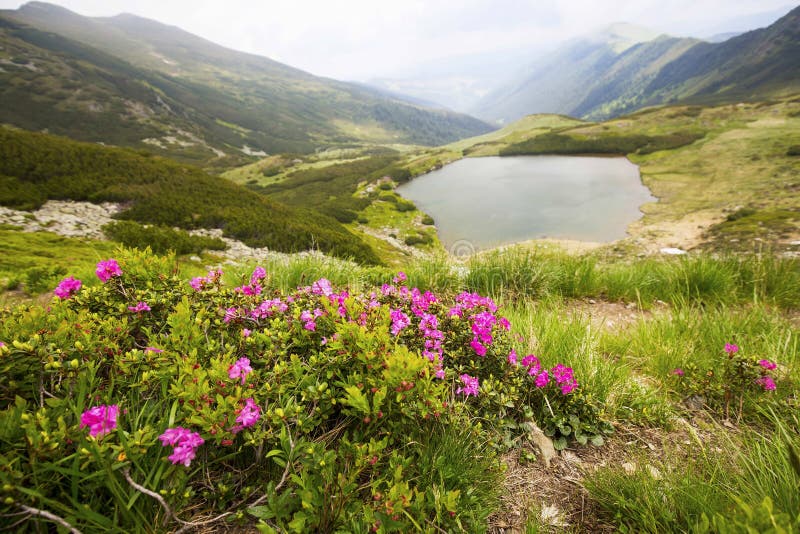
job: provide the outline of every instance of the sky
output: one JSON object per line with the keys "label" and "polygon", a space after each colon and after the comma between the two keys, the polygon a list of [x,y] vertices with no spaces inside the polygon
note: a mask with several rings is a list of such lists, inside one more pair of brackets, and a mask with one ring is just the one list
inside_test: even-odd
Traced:
{"label": "sky", "polygon": [[[533,49],[548,47],[569,38],[585,34],[614,22],[628,22],[673,35],[706,37],[719,33],[752,29],[755,20],[766,26],[794,6],[785,0],[391,0],[54,0],[58,4],[85,16],[109,16],[124,12],[131,13],[176,26],[227,47],[266,56],[312,73],[344,80],[362,81],[414,69],[417,65],[450,57],[504,50]],[[0,9],[15,9],[24,3],[17,0],[0,0]]]}

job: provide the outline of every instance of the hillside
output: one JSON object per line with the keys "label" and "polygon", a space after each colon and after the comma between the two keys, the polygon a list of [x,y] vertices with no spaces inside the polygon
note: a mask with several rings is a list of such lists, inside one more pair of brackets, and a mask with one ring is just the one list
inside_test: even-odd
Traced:
{"label": "hillside", "polygon": [[312,210],[289,207],[268,199],[231,182],[211,176],[198,169],[160,158],[146,156],[127,150],[77,142],[54,136],[1,128],[0,133],[0,205],[24,209],[36,208],[49,199],[87,200],[93,202],[109,201],[123,203],[126,209],[117,216],[122,219],[186,228],[221,228],[226,235],[236,238],[252,246],[265,247],[280,251],[293,252],[316,248],[324,252],[369,263],[379,263],[373,250],[335,220]]}
{"label": "hillside", "polygon": [[[251,154],[283,152],[309,152],[320,146],[381,142],[434,145],[489,131],[491,127],[469,116],[415,105],[362,86],[321,78],[263,57],[232,51],[171,26],[131,15],[102,18],[86,18],[54,5],[32,2],[15,11],[0,11],[0,76],[4,105],[0,111],[0,122],[80,139],[136,147],[208,165],[231,166]],[[216,161],[226,154],[231,161]]]}
{"label": "hillside", "polygon": [[508,122],[532,113],[559,113],[592,120],[603,120],[652,105],[679,102],[711,104],[761,99],[788,94],[800,90],[800,8],[796,8],[767,28],[751,31],[721,42],[704,42],[696,39],[661,36],[655,38],[640,34],[636,42],[614,39],[614,32],[572,42],[531,66],[526,76],[490,94],[472,109],[472,113],[486,120]]}

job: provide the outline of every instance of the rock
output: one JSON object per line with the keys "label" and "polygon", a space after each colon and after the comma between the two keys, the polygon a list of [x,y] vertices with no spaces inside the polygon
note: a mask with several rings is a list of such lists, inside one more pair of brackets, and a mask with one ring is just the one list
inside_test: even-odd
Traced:
{"label": "rock", "polygon": [[660,248],[660,253],[668,255],[684,255],[688,253],[684,250],[678,248],[670,247]]}
{"label": "rock", "polygon": [[551,460],[557,456],[552,440],[544,434],[542,430],[537,425],[531,421],[523,423],[528,430],[528,437],[531,442],[538,447],[546,467],[549,468],[551,464]]}
{"label": "rock", "polygon": [[540,518],[542,523],[555,527],[567,527],[568,525],[562,517],[561,511],[554,505],[545,505],[541,507]]}
{"label": "rock", "polygon": [[578,465],[582,464],[583,462],[577,455],[570,451],[564,450],[561,454],[562,459],[569,463],[573,464]]}
{"label": "rock", "polygon": [[636,464],[631,462],[627,462],[622,464],[621,465],[621,466],[626,473],[626,474],[631,475],[632,475],[636,472],[637,468]]}
{"label": "rock", "polygon": [[649,464],[645,467],[653,479],[658,480],[660,480],[662,476],[660,470],[654,466]]}

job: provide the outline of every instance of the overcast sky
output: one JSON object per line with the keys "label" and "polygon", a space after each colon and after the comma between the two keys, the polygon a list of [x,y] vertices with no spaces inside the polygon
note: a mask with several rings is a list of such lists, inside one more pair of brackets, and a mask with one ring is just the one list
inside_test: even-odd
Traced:
{"label": "overcast sky", "polygon": [[[751,29],[753,20],[763,20],[765,13],[779,17],[793,6],[784,0],[364,0],[58,0],[53,2],[86,16],[107,16],[127,12],[175,25],[220,44],[239,50],[260,54],[316,74],[347,80],[365,80],[375,76],[389,76],[425,61],[492,50],[542,46],[585,33],[614,22],[629,22],[674,35],[709,36],[718,33]],[[16,8],[24,3],[17,0],[0,0],[0,8]]]}

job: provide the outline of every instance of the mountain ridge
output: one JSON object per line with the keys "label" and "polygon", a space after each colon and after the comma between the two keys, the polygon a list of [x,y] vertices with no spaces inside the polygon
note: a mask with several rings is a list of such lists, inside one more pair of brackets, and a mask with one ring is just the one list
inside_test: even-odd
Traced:
{"label": "mountain ridge", "polygon": [[[124,124],[115,127],[127,131],[123,145],[151,150],[201,164],[216,164],[221,152],[233,158],[226,166],[246,162],[247,146],[255,153],[296,152],[306,153],[320,147],[373,142],[434,145],[492,130],[491,126],[472,117],[439,109],[430,109],[353,84],[320,77],[264,57],[228,49],[173,26],[132,15],[97,18],[84,17],[59,6],[34,1],[15,11],[0,11],[0,20],[5,20],[0,38],[7,46],[0,59],[27,62],[29,58],[38,58],[40,70],[3,69],[0,78],[14,95],[15,108],[33,110],[22,124],[9,110],[0,110],[0,121],[35,130],[47,129],[85,141],[116,142],[102,136],[105,131],[80,132],[74,121],[60,120],[53,126],[45,117],[85,112],[89,104],[74,106],[70,94],[95,87],[81,88],[82,79],[118,80],[117,84],[103,84],[97,101],[116,103],[115,119],[124,115]],[[147,110],[140,118],[124,112],[125,105]],[[171,139],[195,146],[191,151],[177,146]],[[176,114],[150,113],[162,109],[180,110]],[[34,88],[41,93],[39,101],[31,96]],[[114,131],[111,115],[103,120]]]}
{"label": "mountain ridge", "polygon": [[487,121],[505,123],[530,113],[559,113],[591,120],[602,120],[649,106],[676,102],[715,103],[785,94],[800,90],[800,7],[797,7],[769,26],[734,36],[721,42],[708,42],[700,39],[662,35],[647,41],[633,44],[620,51],[615,50],[613,38],[594,43],[590,36],[570,42],[544,60],[532,65],[525,77],[493,92],[469,111]]}

